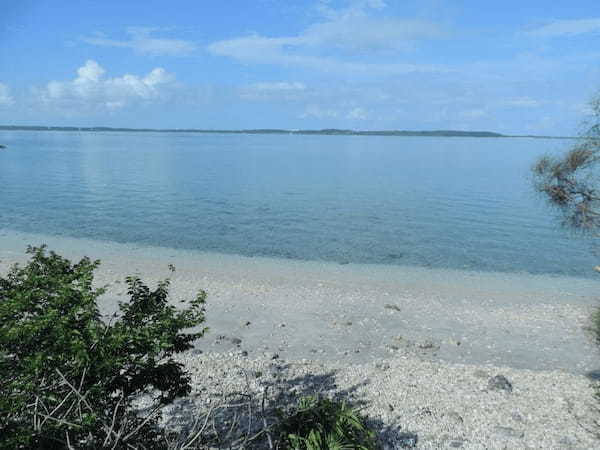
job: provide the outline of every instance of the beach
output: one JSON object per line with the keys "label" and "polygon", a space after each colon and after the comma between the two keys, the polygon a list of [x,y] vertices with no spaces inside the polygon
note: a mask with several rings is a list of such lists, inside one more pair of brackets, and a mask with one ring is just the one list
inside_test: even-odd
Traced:
{"label": "beach", "polygon": [[[101,312],[109,316],[126,296],[125,275],[138,275],[152,288],[160,279],[171,278],[171,298],[174,303],[191,298],[201,289],[207,291],[206,324],[210,330],[196,344],[195,349],[181,356],[193,375],[195,388],[194,399],[201,407],[210,396],[233,388],[242,381],[236,373],[261,373],[249,388],[258,391],[267,378],[275,378],[281,387],[291,379],[312,379],[314,385],[297,388],[332,394],[351,389],[370,417],[377,417],[393,441],[398,426],[419,436],[419,448],[594,448],[598,443],[584,425],[593,418],[593,384],[600,367],[600,355],[586,329],[591,311],[597,303],[600,282],[590,279],[510,273],[493,273],[396,266],[347,264],[249,257],[20,233],[4,230],[0,234],[0,269],[4,274],[12,263],[26,261],[25,246],[47,244],[49,249],[74,260],[85,255],[102,261],[95,278],[97,286],[107,286],[107,292],[99,301]],[[512,392],[490,388],[490,379],[497,375],[505,376],[512,386]]]}

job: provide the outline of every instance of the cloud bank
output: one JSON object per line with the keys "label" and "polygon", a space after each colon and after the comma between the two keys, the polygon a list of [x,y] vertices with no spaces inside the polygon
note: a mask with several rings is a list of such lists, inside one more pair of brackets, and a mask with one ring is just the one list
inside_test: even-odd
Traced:
{"label": "cloud bank", "polygon": [[[323,3],[320,9],[324,20],[308,27],[299,34],[290,36],[269,37],[258,34],[254,34],[213,42],[207,46],[207,51],[215,55],[229,57],[241,62],[303,67],[328,72],[347,72],[389,75],[423,71],[432,72],[443,70],[441,66],[430,64],[413,64],[401,62],[390,63],[368,62],[369,57],[376,53],[386,55],[412,51],[419,41],[446,38],[449,34],[445,29],[434,23],[421,20],[373,16],[369,11],[385,8],[385,2],[372,0],[353,3],[349,8],[333,10]],[[322,56],[332,52],[341,55],[341,57]]]}
{"label": "cloud bank", "polygon": [[104,110],[113,111],[135,104],[152,103],[166,99],[175,79],[174,75],[168,73],[162,68],[156,68],[143,76],[128,74],[112,78],[104,78],[105,70],[95,60],[89,60],[77,70],[77,77],[71,81],[50,81],[45,87],[33,89],[34,97],[45,106],[76,111]]}
{"label": "cloud bank", "polygon": [[540,27],[529,31],[528,34],[532,36],[546,38],[572,36],[593,33],[600,34],[600,18],[591,18],[587,19],[567,20],[556,20]]}

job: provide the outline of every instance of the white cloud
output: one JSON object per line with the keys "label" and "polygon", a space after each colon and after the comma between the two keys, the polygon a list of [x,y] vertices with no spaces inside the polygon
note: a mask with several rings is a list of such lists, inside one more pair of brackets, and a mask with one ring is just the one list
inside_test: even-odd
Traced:
{"label": "white cloud", "polygon": [[50,81],[45,87],[34,89],[34,93],[39,101],[46,106],[68,109],[73,108],[73,112],[81,112],[87,110],[117,110],[133,104],[154,102],[164,99],[168,94],[168,88],[174,83],[174,76],[168,73],[162,68],[156,68],[144,76],[126,74],[120,77],[110,78],[104,78],[105,70],[95,61],[89,60],[77,70],[77,77],[71,81]]}
{"label": "white cloud", "polygon": [[260,82],[252,85],[253,88],[262,91],[302,91],[306,89],[306,87],[303,83],[297,82]]}
{"label": "white cloud", "polygon": [[446,72],[447,68],[439,65],[431,64],[387,63],[367,63],[348,61],[332,58],[309,55],[292,50],[296,43],[295,38],[268,38],[256,35],[216,42],[208,46],[208,51],[216,55],[231,57],[242,62],[291,66],[295,66],[333,73],[352,73],[356,76],[367,75],[375,76],[386,75],[395,75],[419,72]]}
{"label": "white cloud", "polygon": [[540,27],[529,31],[528,34],[533,36],[550,38],[549,37],[573,36],[582,34],[593,33],[600,33],[600,18],[591,18],[587,19],[563,20],[556,20]]}
{"label": "white cloud", "polygon": [[543,102],[536,100],[529,97],[520,97],[516,98],[510,99],[505,102],[506,106],[521,108],[537,108],[541,106]]}
{"label": "white cloud", "polygon": [[438,25],[434,23],[421,20],[408,19],[372,17],[368,13],[370,9],[382,9],[387,6],[383,1],[373,0],[354,1],[348,8],[338,9],[332,9],[324,5],[319,9],[327,20],[310,26],[302,33],[294,38],[298,45],[335,47],[354,52],[358,51],[403,50],[411,48],[415,42],[426,39],[438,39],[448,36],[448,32]]}
{"label": "white cloud", "polygon": [[152,28],[131,27],[127,29],[127,33],[131,38],[128,40],[119,40],[109,39],[102,36],[89,37],[83,38],[83,41],[92,45],[113,47],[130,48],[140,53],[157,56],[161,55],[172,56],[184,56],[196,51],[196,45],[191,42],[179,39],[161,38],[152,37],[151,34],[157,30]]}
{"label": "white cloud", "polygon": [[14,104],[14,100],[10,94],[10,90],[8,86],[6,84],[0,83],[0,106],[10,106]]}
{"label": "white cloud", "polygon": [[[370,55],[374,52],[397,52],[413,48],[416,42],[426,39],[438,39],[446,36],[447,32],[435,23],[418,20],[373,17],[368,14],[369,9],[382,8],[386,5],[380,1],[362,1],[353,3],[349,8],[337,10],[322,5],[321,11],[326,20],[310,26],[298,35],[275,37],[268,37],[256,34],[215,42],[206,47],[209,52],[216,55],[225,56],[244,62],[300,66],[323,71],[371,73],[380,74],[398,74],[419,71],[440,71],[440,66],[399,63],[389,63],[377,64],[356,62],[356,56],[363,54]],[[347,56],[349,60],[345,60],[321,56],[322,52],[336,50]]]}
{"label": "white cloud", "polygon": [[240,98],[247,100],[265,100],[269,101],[276,100],[297,100],[303,97],[306,90],[306,86],[304,83],[296,82],[259,82],[240,88]]}
{"label": "white cloud", "polygon": [[460,112],[460,114],[461,118],[468,119],[477,119],[485,117],[488,115],[487,111],[483,108],[475,108],[473,109],[468,109]]}
{"label": "white cloud", "polygon": [[369,112],[361,107],[354,107],[348,110],[342,106],[333,108],[321,106],[316,104],[311,104],[305,107],[304,111],[300,116],[300,118],[330,119],[353,120],[366,120],[370,118]]}
{"label": "white cloud", "polygon": [[349,119],[356,120],[366,120],[369,116],[366,110],[365,109],[360,107],[356,107],[349,111],[347,115],[348,120]]}
{"label": "white cloud", "polygon": [[319,106],[315,105],[310,105],[305,108],[303,114],[299,117],[303,118],[307,118],[328,119],[333,119],[339,117],[340,114],[338,110],[323,108]]}

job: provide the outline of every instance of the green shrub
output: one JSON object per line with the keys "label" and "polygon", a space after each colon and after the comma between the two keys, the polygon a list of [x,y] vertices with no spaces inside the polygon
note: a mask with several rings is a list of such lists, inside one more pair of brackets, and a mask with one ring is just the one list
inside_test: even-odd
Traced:
{"label": "green shrub", "polygon": [[367,426],[364,418],[347,404],[330,399],[311,396],[300,399],[296,408],[287,414],[280,412],[281,420],[277,428],[278,439],[282,448],[298,450],[340,450],[344,449],[370,450],[379,448],[376,441],[375,433]]}
{"label": "green shrub", "polygon": [[[203,291],[181,311],[168,303],[169,280],[161,281],[155,290],[151,290],[137,277],[126,278],[130,301],[121,304],[111,323],[103,321],[96,302],[104,292],[104,288],[92,288],[93,274],[100,262],[84,258],[75,264],[43,247],[28,247],[31,260],[23,267],[16,264],[4,278],[0,277],[0,449],[123,448],[159,448],[160,432],[156,426],[160,407],[191,391],[190,379],[182,365],[172,359],[173,355],[191,348],[194,340],[202,336],[205,330],[184,333],[184,330],[200,325],[204,320],[204,305],[206,295]],[[144,415],[136,410],[134,402],[145,394],[151,404]]]}

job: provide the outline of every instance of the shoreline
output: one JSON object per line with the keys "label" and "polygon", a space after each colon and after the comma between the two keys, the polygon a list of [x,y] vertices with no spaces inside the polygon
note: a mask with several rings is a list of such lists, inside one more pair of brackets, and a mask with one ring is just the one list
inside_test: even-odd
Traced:
{"label": "shoreline", "polygon": [[[599,281],[569,277],[465,271],[414,267],[347,264],[226,255],[22,233],[0,230],[0,271],[4,273],[12,263],[26,261],[26,245],[48,244],[49,249],[74,260],[85,255],[103,261],[96,274],[96,285],[109,285],[107,292],[100,300],[101,313],[110,314],[118,302],[126,298],[123,280],[126,275],[138,275],[152,288],[160,279],[171,278],[171,299],[191,299],[200,288],[208,292],[206,324],[211,330],[196,346],[204,352],[247,352],[250,357],[271,357],[275,354],[290,361],[305,359],[360,364],[406,355],[432,361],[499,366],[537,370],[561,370],[578,374],[591,373],[600,369],[600,352],[585,331],[591,311],[598,303]],[[177,267],[174,273],[168,272],[169,263]]]}

